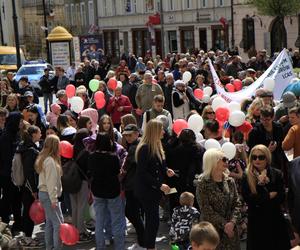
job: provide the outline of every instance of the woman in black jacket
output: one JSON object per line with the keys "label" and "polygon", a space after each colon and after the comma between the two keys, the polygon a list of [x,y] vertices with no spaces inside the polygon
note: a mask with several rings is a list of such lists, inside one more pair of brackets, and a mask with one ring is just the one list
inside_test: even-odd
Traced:
{"label": "woman in black jacket", "polygon": [[125,216],[121,198],[120,195],[120,185],[119,181],[120,167],[120,162],[118,157],[114,152],[114,146],[109,134],[101,131],[97,136],[96,141],[96,151],[89,156],[88,163],[88,168],[92,177],[91,189],[94,196],[94,207],[96,215],[96,229],[95,233],[96,237],[96,243],[97,249],[105,249],[104,228],[106,212],[108,210],[110,214],[112,223],[112,231],[114,238],[114,247],[116,250],[125,249],[125,226],[124,222]]}
{"label": "woman in black jacket", "polygon": [[165,176],[173,177],[174,171],[166,167],[165,160],[165,156],[162,145],[161,140],[163,136],[163,125],[160,121],[153,119],[148,122],[146,128],[145,132],[140,142],[137,147],[136,154],[137,166],[135,184],[135,195],[140,202],[145,213],[144,242],[144,248],[151,249],[155,249],[155,240],[159,225],[159,202],[163,192],[167,194],[170,190],[168,185],[164,183]]}
{"label": "woman in black jacket", "polygon": [[76,193],[70,194],[70,198],[72,210],[72,224],[79,230],[80,236],[79,242],[86,242],[91,240],[90,233],[89,235],[84,222],[84,211],[88,203],[89,195],[88,165],[88,161],[89,153],[85,149],[82,140],[91,135],[90,131],[86,128],[82,128],[77,131],[74,137],[74,147],[73,147],[75,159],[77,163],[79,168],[79,172],[82,182],[80,190]]}
{"label": "woman in black jacket", "polygon": [[34,223],[31,219],[29,213],[30,208],[35,199],[37,199],[38,187],[38,176],[35,170],[35,162],[38,155],[41,149],[41,145],[39,144],[41,137],[41,131],[39,127],[32,125],[28,127],[28,128],[24,135],[24,141],[20,143],[15,153],[20,153],[22,161],[24,174],[24,183],[21,189],[22,200],[23,208],[22,214],[23,230],[25,234],[25,238],[20,241],[25,246],[29,247],[33,247],[38,246],[38,241],[31,239],[34,227]]}
{"label": "woman in black jacket", "polygon": [[282,173],[281,171],[271,167],[271,151],[265,146],[260,144],[252,148],[249,158],[249,164],[247,168],[246,173],[243,178],[242,185],[242,194],[244,199],[248,206],[248,225],[247,250],[263,250],[267,249],[278,250],[287,250],[291,248],[290,243],[287,225],[285,221],[281,206],[284,202],[285,198],[285,192]]}

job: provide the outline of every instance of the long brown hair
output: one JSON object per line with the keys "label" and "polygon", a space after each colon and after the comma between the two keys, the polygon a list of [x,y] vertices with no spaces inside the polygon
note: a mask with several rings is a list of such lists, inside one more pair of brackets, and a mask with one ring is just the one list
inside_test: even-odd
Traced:
{"label": "long brown hair", "polygon": [[[115,142],[115,136],[113,128],[114,128],[114,127],[111,117],[106,114],[102,115],[99,121],[98,126],[99,124],[98,132],[105,132],[109,134],[112,141]],[[105,131],[103,127],[103,123],[106,118],[109,121],[110,125],[109,131]]]}
{"label": "long brown hair", "polygon": [[60,140],[58,136],[54,135],[50,135],[46,137],[42,151],[40,152],[36,161],[35,168],[37,173],[39,174],[42,172],[43,168],[43,164],[46,158],[48,157],[52,157],[56,163],[57,163],[60,167],[61,163],[59,152],[59,146]]}
{"label": "long brown hair", "polygon": [[268,165],[270,165],[272,160],[270,151],[265,145],[259,144],[252,148],[251,153],[250,151],[248,163],[246,171],[248,184],[250,188],[250,190],[252,194],[256,194],[257,192],[256,187],[257,181],[254,173],[254,169],[252,157],[254,151],[259,151],[264,155],[266,156],[267,164]]}
{"label": "long brown hair", "polygon": [[140,142],[137,147],[136,154],[136,158],[138,161],[137,157],[140,149],[145,144],[149,146],[150,154],[153,157],[158,157],[160,161],[164,160],[165,156],[161,141],[161,135],[163,128],[163,123],[155,119],[151,119],[147,124],[145,132],[142,137]]}

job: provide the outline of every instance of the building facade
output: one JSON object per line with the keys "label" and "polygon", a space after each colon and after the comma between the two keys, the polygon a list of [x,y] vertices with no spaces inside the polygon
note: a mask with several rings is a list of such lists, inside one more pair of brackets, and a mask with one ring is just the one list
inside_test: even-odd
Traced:
{"label": "building facade", "polygon": [[[213,48],[225,49],[229,47],[231,42],[231,0],[128,0],[98,0],[98,24],[104,38],[104,48],[106,52],[114,57],[118,57],[123,53],[127,53],[131,52],[138,56],[144,56],[147,51],[151,50],[153,54],[157,54],[162,55],[171,52],[186,52],[191,51],[196,48],[205,50]],[[157,15],[158,19],[154,19],[156,13],[163,13]],[[155,20],[152,24],[148,21]],[[164,49],[162,51],[162,43]],[[162,19],[162,24],[159,23]]]}
{"label": "building facade", "polygon": [[64,14],[64,0],[45,0],[45,10],[47,22],[47,27],[45,27],[44,21],[44,17],[43,0],[22,0],[23,26],[24,33],[23,40],[25,48],[25,54],[28,59],[34,59],[41,58],[46,59],[47,57],[46,41],[45,36],[45,28],[50,33],[53,28],[59,25],[64,26],[65,19]]}
{"label": "building facade", "polygon": [[282,29],[278,18],[260,15],[257,9],[251,5],[247,4],[248,0],[234,0],[234,32],[235,44],[239,46],[239,51],[243,58],[247,58],[252,53],[251,48],[258,50],[266,49],[271,56],[275,52],[279,52],[283,47],[295,49],[296,48],[295,44],[298,34],[299,25],[297,16],[286,17],[284,21],[285,30]]}

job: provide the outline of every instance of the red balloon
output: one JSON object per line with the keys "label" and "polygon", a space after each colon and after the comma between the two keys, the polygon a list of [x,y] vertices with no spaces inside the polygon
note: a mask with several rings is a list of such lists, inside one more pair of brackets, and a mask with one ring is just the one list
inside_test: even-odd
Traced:
{"label": "red balloon", "polygon": [[108,88],[112,90],[115,90],[117,87],[117,80],[113,78],[110,78],[107,84]]}
{"label": "red balloon", "polygon": [[73,146],[70,142],[66,141],[61,141],[59,146],[60,148],[60,155],[65,158],[70,159],[74,158],[73,157]]}
{"label": "red balloon", "polygon": [[229,109],[226,107],[218,107],[216,110],[215,115],[216,113],[216,119],[221,122],[223,123],[228,120],[230,113]]}
{"label": "red balloon", "polygon": [[182,130],[188,128],[188,124],[186,120],[182,119],[177,119],[176,121],[175,119],[173,126],[173,130],[176,134],[177,135],[179,136]]}
{"label": "red balloon", "polygon": [[198,88],[194,90],[194,96],[198,99],[202,99],[204,94],[203,90]]}
{"label": "red balloon", "polygon": [[76,90],[74,85],[70,84],[66,86],[66,94],[68,98],[73,98],[71,97],[75,96]]}
{"label": "red balloon", "polygon": [[248,133],[252,130],[253,127],[250,122],[246,121],[244,121],[244,123],[240,126],[235,129],[238,131],[240,131],[247,134]]}
{"label": "red balloon", "polygon": [[105,96],[103,92],[101,91],[97,91],[94,95],[94,100],[97,101],[103,99],[104,99]]}
{"label": "red balloon", "polygon": [[105,105],[106,102],[104,98],[103,98],[99,100],[94,100],[96,101],[96,105],[97,109],[102,109]]}
{"label": "red balloon", "polygon": [[64,244],[69,246],[74,245],[79,241],[79,232],[77,228],[70,224],[64,223],[60,225],[60,237],[62,241]]}
{"label": "red balloon", "polygon": [[32,221],[36,224],[40,224],[44,222],[45,220],[45,211],[41,204],[39,200],[35,200],[32,204],[29,211],[29,215]]}
{"label": "red balloon", "polygon": [[240,79],[236,79],[233,81],[233,85],[234,85],[236,91],[238,91],[242,89],[243,85],[241,80]]}
{"label": "red balloon", "polygon": [[229,83],[225,85],[225,87],[228,91],[229,92],[235,92],[235,88],[233,84]]}

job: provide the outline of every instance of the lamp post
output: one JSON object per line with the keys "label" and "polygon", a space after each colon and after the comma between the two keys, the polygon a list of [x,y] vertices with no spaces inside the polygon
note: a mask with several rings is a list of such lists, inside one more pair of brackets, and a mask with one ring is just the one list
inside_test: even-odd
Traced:
{"label": "lamp post", "polygon": [[15,0],[12,0],[13,17],[14,32],[15,36],[16,55],[17,57],[17,68],[18,70],[21,66],[20,48],[19,39],[18,25],[17,20],[17,15],[16,11]]}
{"label": "lamp post", "polygon": [[298,35],[297,39],[295,43],[295,46],[299,48],[300,50],[300,12],[298,15]]}
{"label": "lamp post", "polygon": [[164,58],[165,51],[164,48],[164,23],[163,8],[163,2],[164,1],[160,0],[160,13],[161,29],[161,50],[162,56],[161,54],[162,61]]}
{"label": "lamp post", "polygon": [[[45,31],[45,38],[49,37],[48,36],[48,27],[47,20],[46,5],[45,0],[42,0],[43,8],[43,19],[45,28],[44,33]],[[50,62],[49,49],[49,43],[47,39],[46,40],[46,48],[47,58],[47,62]]]}
{"label": "lamp post", "polygon": [[234,2],[235,1],[231,0],[231,27],[232,31],[231,42],[232,50],[235,46],[234,31]]}

